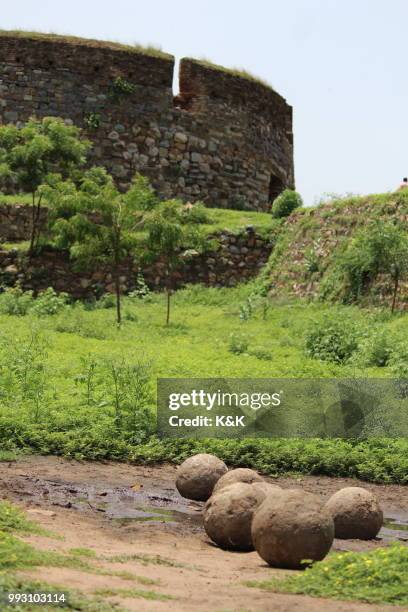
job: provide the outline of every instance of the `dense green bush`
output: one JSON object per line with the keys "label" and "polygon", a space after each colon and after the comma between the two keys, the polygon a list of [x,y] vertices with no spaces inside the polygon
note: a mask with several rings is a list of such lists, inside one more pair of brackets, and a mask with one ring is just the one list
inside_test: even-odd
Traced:
{"label": "dense green bush", "polygon": [[0,312],[4,314],[23,316],[32,313],[39,317],[58,314],[65,307],[68,301],[68,295],[65,293],[57,293],[51,286],[42,292],[34,299],[32,291],[24,291],[18,284],[15,288],[7,288],[0,296]]}
{"label": "dense green bush", "polygon": [[355,320],[341,316],[338,312],[331,315],[326,315],[324,319],[313,324],[307,332],[305,340],[305,350],[307,355],[313,358],[325,361],[341,364],[347,362],[359,347],[359,334]]}
{"label": "dense green bush", "polygon": [[273,201],[272,208],[272,216],[276,218],[280,218],[289,216],[295,209],[300,207],[303,205],[303,201],[300,195],[295,190],[286,189]]}
{"label": "dense green bush", "polygon": [[195,224],[208,224],[212,222],[205,207],[202,203],[198,202],[193,205],[185,205],[184,208],[183,213],[187,222]]}
{"label": "dense green bush", "polygon": [[394,335],[387,330],[382,328],[372,330],[362,341],[361,341],[357,355],[357,361],[366,366],[386,367],[389,363],[395,348],[395,340]]}
{"label": "dense green bush", "polygon": [[229,351],[235,354],[239,354],[246,353],[249,347],[250,341],[249,337],[245,334],[238,332],[234,332],[230,335],[229,342]]}
{"label": "dense green bush", "polygon": [[391,222],[375,221],[359,231],[343,253],[339,257],[336,269],[333,274],[343,281],[336,284],[341,286],[342,298],[345,303],[357,301],[367,293],[378,276],[382,274],[389,278],[392,283],[393,288],[391,306],[392,311],[394,311],[399,285],[408,273],[408,239],[406,228],[399,224]]}
{"label": "dense green bush", "polygon": [[128,298],[134,298],[147,301],[151,298],[151,291],[146,283],[142,273],[139,272],[136,278],[135,285],[135,289],[128,294]]}
{"label": "dense green bush", "polygon": [[58,294],[51,286],[44,291],[40,293],[33,303],[31,311],[38,316],[42,316],[55,315],[65,308],[68,301],[68,294],[62,292]]}
{"label": "dense green bush", "polygon": [[19,284],[14,287],[12,288],[6,288],[2,294],[0,294],[0,312],[3,314],[19,316],[25,316],[33,305],[33,291],[24,291]]}

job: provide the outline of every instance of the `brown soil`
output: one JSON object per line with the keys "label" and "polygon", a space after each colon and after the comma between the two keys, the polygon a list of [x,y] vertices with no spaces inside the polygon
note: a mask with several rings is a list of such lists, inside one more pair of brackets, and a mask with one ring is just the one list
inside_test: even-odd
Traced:
{"label": "brown soil", "polygon": [[[202,527],[201,511],[203,504],[186,500],[180,497],[174,486],[176,467],[168,465],[151,467],[112,463],[81,463],[53,457],[28,457],[15,462],[0,464],[0,496],[20,504],[36,522],[65,538],[60,540],[37,536],[23,538],[39,547],[67,552],[72,548],[88,548],[94,550],[97,557],[92,563],[110,571],[125,571],[160,582],[149,586],[115,576],[96,575],[77,570],[61,568],[39,568],[23,574],[53,584],[63,585],[91,594],[101,588],[150,590],[176,598],[168,601],[151,601],[141,598],[110,597],[109,601],[116,602],[128,610],[146,611],[160,610],[225,612],[266,611],[283,612],[296,611],[345,612],[393,610],[397,608],[271,593],[248,587],[243,584],[249,580],[264,580],[274,576],[283,576],[289,572],[268,568],[256,553],[236,553],[223,551],[210,543]],[[335,540],[334,550],[364,550],[385,545],[391,540],[408,541],[408,487],[371,485],[348,479],[320,477],[304,477],[300,479],[282,478],[273,481],[284,487],[299,487],[327,498],[333,492],[345,486],[356,485],[364,486],[377,494],[386,516],[395,522],[394,529],[382,529],[379,539],[369,542]],[[134,555],[133,559],[118,563],[106,560],[114,555]]]}

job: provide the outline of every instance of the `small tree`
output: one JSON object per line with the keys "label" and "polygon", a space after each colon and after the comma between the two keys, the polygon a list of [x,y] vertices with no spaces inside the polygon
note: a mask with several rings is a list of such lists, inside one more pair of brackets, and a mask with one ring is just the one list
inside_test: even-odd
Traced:
{"label": "small tree", "polygon": [[80,140],[80,132],[79,128],[65,124],[63,120],[50,117],[46,117],[41,120],[31,119],[22,128],[12,125],[0,126],[0,184],[3,188],[12,187],[31,194],[32,198],[31,208],[32,212],[31,234],[29,251],[30,255],[37,246],[41,230],[41,206],[44,194],[43,186],[55,180],[57,176],[67,178],[73,175],[75,171],[85,163],[87,153],[91,145],[88,141]]}
{"label": "small tree", "polygon": [[390,276],[393,285],[391,309],[394,313],[400,281],[408,274],[408,235],[406,229],[398,223],[378,221],[363,229],[358,233],[343,256],[340,265],[346,276],[348,291],[352,298],[356,299],[371,286],[380,273]]}
{"label": "small tree", "polygon": [[71,181],[65,181],[47,189],[47,198],[51,206],[52,229],[58,246],[69,249],[72,257],[81,267],[94,268],[100,264],[110,266],[115,287],[117,324],[121,325],[121,304],[120,265],[124,258],[131,255],[136,245],[135,231],[141,226],[143,209],[149,209],[155,203],[155,196],[147,181],[141,177],[137,177],[128,192],[123,194],[118,191],[111,176],[102,168],[93,168],[85,173],[79,187]]}
{"label": "small tree", "polygon": [[170,314],[171,296],[174,289],[174,270],[183,264],[188,257],[203,251],[206,241],[194,217],[187,214],[182,202],[178,200],[169,200],[157,204],[155,208],[144,214],[143,225],[147,235],[144,245],[144,249],[149,259],[160,259],[164,264],[166,272],[166,325],[170,323]]}

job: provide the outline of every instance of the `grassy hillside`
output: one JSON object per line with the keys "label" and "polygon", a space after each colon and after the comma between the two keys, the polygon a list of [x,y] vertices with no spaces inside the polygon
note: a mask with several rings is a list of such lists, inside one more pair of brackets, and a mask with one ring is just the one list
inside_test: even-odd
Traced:
{"label": "grassy hillside", "polygon": [[[378,219],[387,220],[398,220],[408,226],[408,191],[340,199],[311,208],[298,209],[286,221],[268,265],[262,278],[273,295],[283,294],[311,298],[323,297],[331,276],[334,272],[339,256],[359,229]],[[392,289],[385,279],[380,279],[370,296],[370,302],[382,303],[388,299]],[[399,298],[401,306],[408,303],[408,285],[403,283]]]}

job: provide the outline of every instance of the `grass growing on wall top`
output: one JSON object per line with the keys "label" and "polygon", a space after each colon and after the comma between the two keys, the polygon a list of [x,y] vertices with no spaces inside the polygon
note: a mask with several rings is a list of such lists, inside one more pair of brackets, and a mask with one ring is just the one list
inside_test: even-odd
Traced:
{"label": "grass growing on wall top", "polygon": [[233,76],[239,77],[244,79],[258,83],[274,91],[275,91],[274,87],[269,83],[265,80],[244,69],[240,68],[231,67],[231,68],[220,65],[213,62],[205,58],[198,59],[192,58],[183,58],[196,63],[205,67],[215,70],[227,73]]}
{"label": "grass growing on wall top", "polygon": [[209,208],[205,210],[210,222],[209,224],[203,224],[202,229],[209,233],[215,232],[221,230],[227,230],[236,233],[242,232],[247,226],[252,226],[256,232],[264,236],[269,236],[275,233],[280,226],[280,222],[272,218],[270,213],[247,211],[241,211],[229,209]]}
{"label": "grass growing on wall top", "polygon": [[[208,219],[208,222],[201,225],[203,231],[209,234],[223,230],[227,230],[233,233],[239,233],[245,230],[246,226],[252,226],[256,232],[265,237],[274,236],[282,222],[272,218],[271,214],[266,212],[247,211],[243,211],[221,208],[206,208],[205,212]],[[31,205],[31,196],[27,194],[5,195],[0,193],[0,208],[2,204],[15,205]]]}
{"label": "grass growing on wall top", "polygon": [[165,59],[173,59],[172,55],[162,51],[159,47],[152,45],[145,46],[137,44],[126,44],[115,41],[104,41],[63,34],[49,33],[35,31],[13,30],[0,30],[0,37],[21,38],[41,40],[51,40],[51,41],[68,43],[76,45],[83,45],[96,48],[108,48],[114,50],[128,51],[134,53],[138,53]]}

